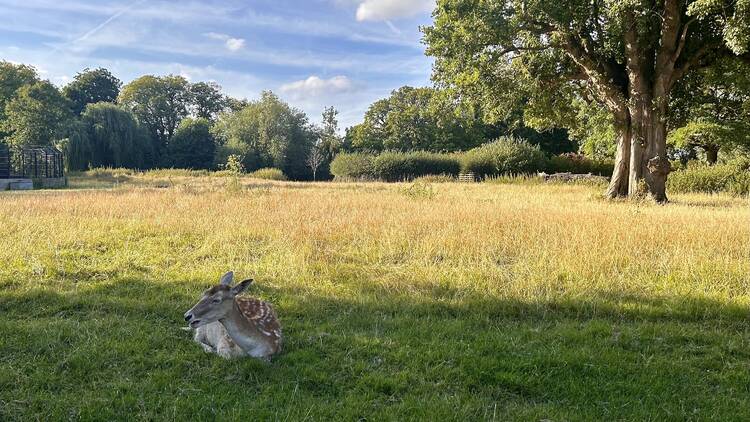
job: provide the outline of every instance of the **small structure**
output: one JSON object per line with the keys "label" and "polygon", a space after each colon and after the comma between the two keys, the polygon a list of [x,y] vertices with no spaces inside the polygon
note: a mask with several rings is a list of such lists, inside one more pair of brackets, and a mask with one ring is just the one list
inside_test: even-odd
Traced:
{"label": "small structure", "polygon": [[50,146],[29,146],[17,149],[12,148],[0,143],[0,190],[24,190],[37,188],[57,188],[66,186],[67,181],[64,175],[64,169],[63,154],[57,148]]}

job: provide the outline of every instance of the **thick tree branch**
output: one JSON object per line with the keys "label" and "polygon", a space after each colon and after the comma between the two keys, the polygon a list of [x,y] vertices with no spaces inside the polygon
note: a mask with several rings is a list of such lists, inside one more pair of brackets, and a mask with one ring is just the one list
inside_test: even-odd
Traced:
{"label": "thick tree branch", "polygon": [[677,48],[672,56],[671,61],[672,63],[676,63],[685,46],[687,40],[688,30],[690,25],[697,20],[697,18],[693,18],[684,24],[682,31]]}

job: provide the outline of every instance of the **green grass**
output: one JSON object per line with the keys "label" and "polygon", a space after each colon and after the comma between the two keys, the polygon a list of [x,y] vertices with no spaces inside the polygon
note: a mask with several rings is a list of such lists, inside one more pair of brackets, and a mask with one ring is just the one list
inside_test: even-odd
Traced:
{"label": "green grass", "polygon": [[[71,184],[112,187],[108,189],[0,193],[0,420],[239,420],[746,420],[750,418],[750,215],[746,201],[725,196],[678,195],[666,206],[597,200],[598,188],[565,185],[320,183],[260,182],[256,180],[177,176],[167,185],[161,178],[133,174],[128,181],[107,186],[109,176],[82,176]],[[203,352],[183,329],[182,313],[228,268],[257,280],[250,293],[275,304],[287,338],[284,352],[269,364],[249,359],[228,361]],[[653,223],[633,233],[636,221]]]}

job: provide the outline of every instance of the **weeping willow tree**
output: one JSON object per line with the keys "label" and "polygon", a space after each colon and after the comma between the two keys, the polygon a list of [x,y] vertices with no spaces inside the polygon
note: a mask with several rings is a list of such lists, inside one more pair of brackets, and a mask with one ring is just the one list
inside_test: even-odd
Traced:
{"label": "weeping willow tree", "polygon": [[81,121],[71,127],[69,135],[61,145],[65,149],[69,170],[84,170],[97,167],[121,167],[142,169],[152,167],[154,160],[153,144],[146,130],[138,124],[132,113],[114,104],[102,102],[88,106],[81,117]]}

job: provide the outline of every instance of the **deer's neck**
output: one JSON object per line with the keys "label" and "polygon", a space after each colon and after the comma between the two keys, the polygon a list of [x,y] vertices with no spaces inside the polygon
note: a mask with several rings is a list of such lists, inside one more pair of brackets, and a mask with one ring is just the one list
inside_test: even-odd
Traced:
{"label": "deer's neck", "polygon": [[237,344],[244,350],[249,353],[261,346],[265,344],[265,338],[259,331],[256,326],[249,321],[242,314],[236,301],[234,301],[232,311],[228,316],[220,321],[233,341]]}

